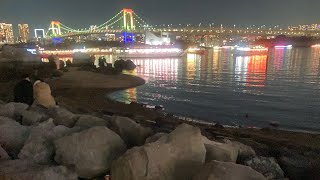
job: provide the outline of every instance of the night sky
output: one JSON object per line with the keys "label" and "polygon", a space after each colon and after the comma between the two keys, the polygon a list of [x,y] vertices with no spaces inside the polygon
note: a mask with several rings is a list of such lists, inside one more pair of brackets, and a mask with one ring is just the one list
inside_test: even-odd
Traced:
{"label": "night sky", "polygon": [[207,23],[226,24],[231,25],[235,24],[240,25],[256,24],[261,25],[274,25],[303,24],[320,23],[320,1],[318,0],[160,0],[141,0],[131,1],[119,0],[115,1],[107,0],[34,0],[0,0],[0,22],[16,24],[21,23],[28,23],[31,28],[42,28],[47,29],[51,20],[55,19],[73,28],[84,28],[94,24],[100,25],[125,7],[131,8],[150,24],[163,24],[194,23],[192,24]]}

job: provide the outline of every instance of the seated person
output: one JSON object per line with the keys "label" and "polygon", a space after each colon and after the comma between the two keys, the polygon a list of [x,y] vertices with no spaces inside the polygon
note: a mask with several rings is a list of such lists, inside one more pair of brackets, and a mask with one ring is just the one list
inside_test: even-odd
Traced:
{"label": "seated person", "polygon": [[30,81],[29,75],[27,74],[26,74],[22,76],[22,80],[18,83],[16,85],[14,88],[14,102],[20,103],[24,103],[30,105],[32,105],[33,101],[33,89],[32,84]]}
{"label": "seated person", "polygon": [[51,94],[51,90],[50,86],[46,83],[40,80],[35,81],[35,82],[33,86],[34,98],[34,105],[39,105],[48,108],[56,106],[56,102],[52,95]]}

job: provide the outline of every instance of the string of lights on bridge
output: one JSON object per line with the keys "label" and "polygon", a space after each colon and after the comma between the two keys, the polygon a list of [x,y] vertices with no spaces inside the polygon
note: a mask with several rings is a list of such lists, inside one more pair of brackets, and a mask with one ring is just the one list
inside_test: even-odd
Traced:
{"label": "string of lights on bridge", "polygon": [[272,28],[268,28],[264,25],[260,27],[256,26],[245,27],[235,26],[231,27],[217,26],[212,26],[212,22],[208,27],[201,23],[195,26],[188,23],[186,27],[181,24],[179,26],[167,25],[156,25],[152,26],[150,25],[131,9],[123,9],[105,22],[99,25],[92,25],[90,28],[80,29],[73,28],[58,21],[52,21],[49,28],[45,33],[46,37],[64,37],[90,34],[109,33],[133,32],[142,31],[146,30],[154,32],[163,32],[192,33],[221,34],[223,33],[228,34],[251,35],[262,35],[273,36],[277,35],[300,36],[320,36],[320,31],[307,31],[297,30],[283,29],[278,26]]}
{"label": "string of lights on bridge", "polygon": [[124,9],[122,10],[107,21],[102,24],[98,25],[94,25],[87,29],[78,29],[72,28],[58,21],[52,21],[48,30],[45,36],[52,37],[66,36],[74,34],[97,33],[104,32],[109,30],[110,29],[119,29],[127,31],[131,31],[136,30],[136,28],[142,29],[150,26],[142,18],[131,9]]}

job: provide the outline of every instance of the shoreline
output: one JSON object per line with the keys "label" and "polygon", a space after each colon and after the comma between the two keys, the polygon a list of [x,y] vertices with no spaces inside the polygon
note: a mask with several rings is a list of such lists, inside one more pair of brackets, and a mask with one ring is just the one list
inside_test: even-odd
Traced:
{"label": "shoreline", "polygon": [[[317,131],[319,130],[308,128],[310,129],[298,129],[282,127],[280,123],[279,127],[272,127],[271,125],[264,127],[254,127],[242,126],[241,124],[237,125],[219,124],[221,123],[217,122],[201,119],[196,118],[198,117],[193,117],[185,116],[173,113],[174,112],[168,112],[165,110],[162,112],[165,114],[171,114],[176,118],[186,122],[190,122],[192,123],[194,122],[200,124],[211,126],[213,126],[217,124],[222,126],[226,128],[238,128],[255,129],[259,129],[259,130],[267,128],[284,131],[302,133],[307,133],[313,134],[320,135],[320,131]],[[127,89],[122,89],[116,90],[109,92],[106,94],[106,98],[110,101],[114,101],[114,102],[126,104],[131,104],[120,100],[118,100],[115,98],[111,98],[110,95],[117,92],[122,91],[123,91],[136,87],[132,87]],[[155,104],[146,104],[151,106],[158,106]],[[141,105],[145,105],[138,102],[133,102]],[[151,108],[146,108],[149,109],[153,109]],[[271,123],[273,122],[268,122]]]}
{"label": "shoreline", "polygon": [[[137,76],[127,75],[123,74],[119,75],[105,75],[98,73],[83,71],[77,71],[73,68],[70,68],[70,71],[65,73],[62,77],[53,79],[48,82],[50,84],[53,94],[59,105],[69,110],[74,113],[91,113],[114,114],[128,117],[138,120],[147,118],[148,122],[141,122],[147,124],[158,122],[162,125],[173,128],[182,123],[188,123],[200,127],[211,134],[217,133],[236,138],[242,138],[241,136],[249,137],[254,140],[259,141],[263,138],[269,144],[280,143],[285,146],[289,145],[298,148],[304,147],[308,149],[312,147],[320,150],[320,134],[315,134],[304,132],[296,132],[284,130],[267,128],[257,129],[240,127],[236,128],[221,127],[221,125],[205,124],[195,121],[187,121],[177,118],[173,115],[169,114],[166,115],[162,112],[158,112],[152,109],[147,109],[136,103],[128,104],[117,102],[106,97],[106,94],[125,89],[143,85],[146,82],[141,78]],[[11,81],[7,83],[1,83],[0,94],[0,98],[6,101],[12,100],[12,90],[16,81]],[[90,83],[86,82],[89,78]],[[285,140],[286,144],[282,144]]]}
{"label": "shoreline", "polygon": [[[142,78],[135,76],[120,74],[122,75],[107,75],[85,71],[77,71],[71,67],[69,72],[64,73],[62,77],[52,79],[48,81],[51,87],[54,96],[60,107],[68,110],[77,115],[87,115],[97,117],[102,117],[106,115],[109,117],[115,115],[129,118],[133,121],[145,128],[151,128],[154,133],[169,133],[182,124],[188,124],[198,128],[201,135],[213,141],[221,143],[225,140],[238,142],[253,148],[256,153],[256,158],[265,157],[270,157],[276,159],[276,162],[281,162],[284,168],[301,168],[301,163],[305,172],[316,174],[318,166],[320,168],[320,134],[316,134],[286,131],[278,129],[265,128],[261,129],[245,128],[241,127],[237,128],[227,127],[217,124],[202,123],[198,121],[188,121],[178,118],[173,115],[148,109],[137,103],[126,104],[114,101],[105,97],[105,94],[142,85],[146,82]],[[12,94],[12,90],[17,80],[6,83],[0,83],[0,99],[6,97],[5,101],[10,101]],[[295,170],[288,169],[284,169],[286,173],[295,173]],[[286,174],[286,176],[295,177],[291,174]],[[180,136],[188,141],[188,137]],[[194,145],[195,141],[190,144]],[[124,124],[125,128],[128,125]]]}
{"label": "shoreline", "polygon": [[[272,128],[263,128],[259,129],[238,127],[239,128],[222,127],[219,125],[197,122],[198,121],[187,121],[176,117],[170,114],[166,115],[162,112],[158,112],[152,109],[148,109],[137,103],[127,104],[115,101],[104,96],[113,92],[143,85],[146,82],[141,78],[137,76],[125,75],[114,75],[108,76],[114,79],[121,78],[132,81],[130,86],[116,88],[111,86],[107,87],[93,87],[89,88],[69,87],[64,87],[65,83],[58,83],[59,79],[49,82],[56,96],[57,101],[65,108],[75,113],[93,113],[114,114],[129,117],[137,120],[144,119],[148,119],[148,122],[141,122],[147,124],[158,122],[162,125],[173,128],[182,123],[186,123],[197,126],[210,133],[216,133],[235,138],[236,139],[242,139],[243,137],[250,137],[250,139],[257,141],[263,141],[264,143],[271,144],[279,143],[279,145],[286,147],[290,146],[300,149],[307,149],[312,148],[319,149],[320,153],[320,134],[316,134],[305,132],[300,132],[290,131]],[[68,71],[60,80],[67,77]],[[101,74],[100,74],[92,73],[98,76],[106,76]]]}

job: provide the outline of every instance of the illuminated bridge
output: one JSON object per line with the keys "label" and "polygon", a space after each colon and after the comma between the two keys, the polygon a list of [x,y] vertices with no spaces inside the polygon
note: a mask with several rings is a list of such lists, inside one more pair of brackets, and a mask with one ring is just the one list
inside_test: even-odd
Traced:
{"label": "illuminated bridge", "polygon": [[89,28],[79,29],[75,29],[63,24],[58,21],[52,21],[46,35],[48,38],[55,37],[66,37],[96,34],[119,33],[127,32],[134,33],[145,33],[146,31],[155,32],[168,32],[175,35],[183,35],[187,36],[198,35],[202,36],[209,35],[228,35],[251,36],[275,36],[279,35],[294,36],[320,36],[320,31],[312,31],[292,30],[284,29],[262,28],[235,28],[213,27],[166,27],[160,28],[150,25],[145,21],[131,9],[123,9],[118,13],[107,21],[102,24],[90,26]]}

